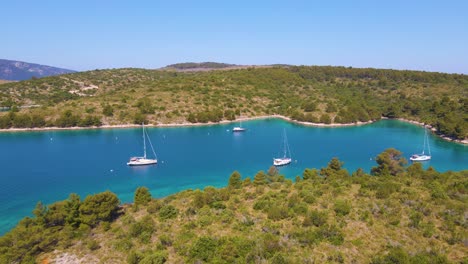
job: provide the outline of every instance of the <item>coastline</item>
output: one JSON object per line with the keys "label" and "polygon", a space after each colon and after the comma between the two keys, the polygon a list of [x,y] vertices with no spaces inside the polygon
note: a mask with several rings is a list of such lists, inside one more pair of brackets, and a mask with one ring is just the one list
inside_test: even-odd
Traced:
{"label": "coastline", "polygon": [[[147,127],[195,127],[235,123],[241,121],[246,121],[268,119],[281,119],[293,123],[305,126],[326,128],[327,127],[339,127],[360,126],[374,123],[379,120],[372,120],[364,122],[344,123],[335,123],[331,124],[307,122],[294,120],[288,117],[280,115],[263,115],[265,116],[248,117],[244,117],[233,120],[222,120],[219,122],[197,123],[184,122],[182,123],[152,124],[146,124]],[[0,129],[0,133],[5,132],[17,132],[50,131],[75,130],[84,130],[107,129],[113,129],[136,128],[140,127],[140,125],[134,124],[121,124],[119,125],[107,125],[87,127],[52,127],[30,128],[16,128]],[[397,118],[393,119],[428,128],[433,132],[436,132],[436,129],[430,125],[415,121],[402,118]],[[453,139],[444,135],[435,134],[439,137],[447,141],[453,142],[465,145],[468,145],[468,139],[463,140]],[[385,120],[390,118],[382,117]]]}
{"label": "coastline", "polygon": [[[153,124],[145,124],[146,127],[189,127],[208,126],[222,124],[227,124],[234,123],[242,121],[247,121],[267,119],[281,119],[289,122],[298,124],[306,126],[323,127],[339,127],[356,126],[370,124],[376,121],[361,122],[340,124],[338,123],[331,124],[319,123],[314,123],[302,121],[292,120],[291,118],[280,115],[263,115],[265,116],[248,117],[244,117],[233,120],[222,120],[218,122],[196,123],[185,122],[181,123]],[[78,130],[110,129],[129,128],[137,128],[141,126],[137,124],[120,124],[118,125],[104,125],[100,126],[80,127],[47,127],[25,128],[16,128],[0,129],[0,133],[5,132],[21,132],[44,131]]]}
{"label": "coastline", "polygon": [[[468,145],[468,139],[461,140],[455,139],[454,139],[443,134],[437,134],[437,129],[435,128],[431,125],[416,121],[406,119],[402,118],[397,118],[394,120],[398,120],[400,121],[409,123],[423,127],[430,129],[435,135],[447,141],[453,142],[465,145]],[[389,119],[387,118],[381,118],[384,119]]]}

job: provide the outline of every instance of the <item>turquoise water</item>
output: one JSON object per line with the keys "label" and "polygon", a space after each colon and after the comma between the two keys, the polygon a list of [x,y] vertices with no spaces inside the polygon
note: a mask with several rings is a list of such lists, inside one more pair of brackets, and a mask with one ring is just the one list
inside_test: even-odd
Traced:
{"label": "turquoise water", "polygon": [[[243,126],[249,129],[246,133],[233,134],[229,131],[235,124],[177,128],[147,128],[148,133],[158,154],[159,165],[147,167],[127,167],[126,163],[131,155],[141,155],[142,149],[141,128],[88,130],[0,133],[0,234],[7,232],[22,218],[29,215],[37,202],[50,203],[67,198],[70,193],[77,193],[83,198],[88,194],[110,190],[116,193],[123,202],[132,202],[135,189],[139,186],[147,186],[154,197],[163,197],[181,190],[201,188],[208,186],[225,186],[230,175],[236,169],[243,177],[252,176],[260,170],[268,170],[274,157],[281,152],[283,127],[286,131],[294,163],[279,170],[289,178],[293,178],[307,168],[324,168],[332,157],[338,157],[350,172],[360,167],[368,171],[375,165],[374,157],[387,148],[393,147],[402,151],[407,158],[413,153],[420,152],[423,144],[424,130],[420,127],[395,120],[385,120],[369,125],[357,127],[327,128],[306,127],[275,119],[244,122]],[[424,166],[433,166],[440,171],[468,169],[468,147],[442,140],[431,134],[429,138],[433,159]]]}

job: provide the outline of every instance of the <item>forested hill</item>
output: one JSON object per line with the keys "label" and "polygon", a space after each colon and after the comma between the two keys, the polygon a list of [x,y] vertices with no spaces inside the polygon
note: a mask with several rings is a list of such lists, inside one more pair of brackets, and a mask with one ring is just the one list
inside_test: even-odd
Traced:
{"label": "forested hill", "polygon": [[300,121],[319,123],[351,123],[360,121],[377,120],[383,117],[408,119],[433,125],[441,133],[457,139],[468,138],[468,75],[426,72],[317,66],[273,66],[213,71],[182,72],[167,70],[121,69],[90,71],[0,85],[0,106],[11,107],[12,111],[0,113],[0,128],[54,126],[64,127],[108,124],[149,123],[215,122],[225,119],[230,120],[240,117],[279,114]]}
{"label": "forested hill", "polygon": [[207,263],[364,263],[381,264],[392,263],[425,264],[466,263],[466,216],[468,171],[439,173],[433,167],[425,171],[419,162],[404,168],[405,160],[396,149],[388,149],[376,157],[377,163],[370,176],[359,169],[351,174],[342,167],[343,163],[334,158],[320,170],[306,169],[294,182],[281,176],[273,167],[267,172],[260,171],[255,175],[242,175],[233,171],[226,188],[207,187],[203,190],[187,190],[165,198],[153,199],[147,188],[138,188],[135,192],[133,204],[121,206],[116,195],[108,191],[82,198],[72,193],[67,200],[45,205],[39,202],[33,211],[34,217],[26,217],[11,231],[0,239],[0,263]]}
{"label": "forested hill", "polygon": [[218,69],[229,68],[234,67],[239,65],[222,63],[212,62],[206,62],[198,63],[192,62],[188,62],[186,63],[182,63],[172,64],[165,67],[165,69],[189,70],[212,69]]}

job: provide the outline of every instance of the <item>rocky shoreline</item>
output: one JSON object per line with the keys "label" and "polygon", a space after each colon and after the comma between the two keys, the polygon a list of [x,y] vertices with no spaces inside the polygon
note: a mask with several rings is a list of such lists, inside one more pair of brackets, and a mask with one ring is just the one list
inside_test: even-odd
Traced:
{"label": "rocky shoreline", "polygon": [[[434,133],[441,138],[445,140],[462,144],[467,145],[468,145],[468,139],[461,140],[457,139],[454,139],[448,136],[441,134],[437,134],[437,129],[432,126],[431,125],[416,121],[404,119],[405,118],[399,118],[395,119],[397,120],[413,124],[421,126],[431,130]],[[385,119],[389,119],[387,118],[382,118]]]}

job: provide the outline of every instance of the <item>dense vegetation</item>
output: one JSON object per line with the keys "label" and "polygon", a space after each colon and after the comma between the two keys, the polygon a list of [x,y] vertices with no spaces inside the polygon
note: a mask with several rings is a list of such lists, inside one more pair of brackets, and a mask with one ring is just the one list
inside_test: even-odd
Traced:
{"label": "dense vegetation", "polygon": [[388,149],[376,158],[377,163],[369,176],[360,169],[350,174],[336,157],[320,170],[306,169],[301,177],[297,176],[294,183],[280,175],[273,166],[267,173],[260,171],[252,179],[233,172],[226,188],[207,187],[203,190],[189,190],[161,199],[153,199],[147,188],[142,187],[135,190],[134,204],[120,206],[117,197],[110,192],[91,195],[82,200],[74,193],[65,201],[46,206],[39,202],[34,211],[34,217],[23,219],[15,228],[0,239],[0,263],[32,263],[39,261],[46,263],[63,254],[78,256],[85,263],[324,263],[451,263],[468,261],[466,253],[468,171],[439,173],[432,168],[424,170],[419,162],[408,166],[398,150]]}
{"label": "dense vegetation", "polygon": [[216,69],[227,68],[236,66],[238,65],[232,64],[221,63],[213,62],[206,62],[198,63],[192,62],[189,62],[185,63],[180,63],[172,64],[165,67],[170,69],[172,69],[171,68],[179,70],[204,69]]}
{"label": "dense vegetation", "polygon": [[216,122],[224,119],[231,120],[240,117],[279,114],[296,120],[318,123],[351,123],[361,121],[377,120],[382,117],[411,119],[433,125],[440,133],[458,139],[468,138],[468,77],[464,75],[425,72],[329,67],[279,66],[275,67],[252,68],[216,71],[186,72],[134,69],[99,70],[0,85],[0,106],[12,107],[14,113],[0,112],[0,128],[55,126],[64,127],[109,124],[186,122]]}

